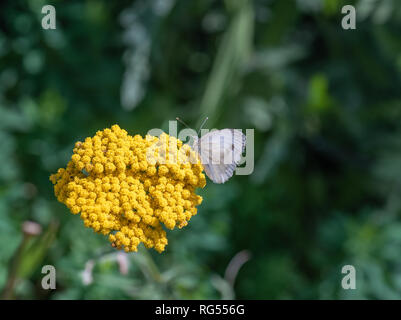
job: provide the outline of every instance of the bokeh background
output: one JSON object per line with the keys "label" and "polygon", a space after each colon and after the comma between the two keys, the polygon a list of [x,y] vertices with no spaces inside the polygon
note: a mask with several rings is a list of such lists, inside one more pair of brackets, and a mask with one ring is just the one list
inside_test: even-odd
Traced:
{"label": "bokeh background", "polygon": [[[65,1],[20,0],[0,3],[0,284],[3,298],[32,299],[315,299],[401,299],[401,2],[394,0],[264,0],[211,0]],[[168,232],[169,244],[163,254],[145,250],[127,255],[114,252],[105,238],[84,227],[82,221],[56,200],[48,176],[68,162],[75,142],[116,123],[132,134],[144,134],[153,127],[168,130],[168,122],[178,116],[194,127],[208,115],[208,128],[255,128],[255,170],[251,176],[236,176],[224,185],[216,185],[209,180],[202,194],[205,200],[186,228]],[[356,5],[357,30],[342,30],[341,7],[346,4]],[[57,30],[43,30],[41,9],[44,4],[53,4],[57,12]],[[57,290],[43,290],[41,267],[46,264],[54,265],[57,271]],[[357,290],[343,290],[341,268],[347,264],[356,266]],[[31,231],[25,221],[37,223]]]}

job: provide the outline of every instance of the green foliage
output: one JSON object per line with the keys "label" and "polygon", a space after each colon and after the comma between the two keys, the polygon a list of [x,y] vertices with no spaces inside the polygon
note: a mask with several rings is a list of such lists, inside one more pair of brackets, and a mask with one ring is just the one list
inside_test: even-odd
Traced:
{"label": "green foliage", "polygon": [[[41,29],[41,6],[48,3],[35,0],[20,0],[0,4],[0,289],[6,286],[19,252],[22,252],[13,295],[17,298],[48,299],[201,299],[226,298],[401,299],[401,197],[401,78],[400,1],[350,1],[357,7],[357,30],[342,30],[341,6],[350,3],[340,0],[226,0],[187,1],[183,0],[93,1],[52,1],[57,11],[57,30]],[[95,234],[55,199],[48,176],[68,161],[75,142],[115,123],[133,134],[144,134],[150,129],[158,127],[168,131],[168,122],[178,116],[194,126],[209,115],[211,127],[255,128],[255,170],[251,176],[235,176],[224,185],[213,185],[210,181],[201,193],[205,198],[197,214],[183,230],[168,231],[169,245],[162,255],[142,249],[136,254],[119,255],[102,236]],[[31,240],[32,250],[19,250],[24,238],[20,226],[27,220],[37,221],[45,231]],[[55,265],[57,272],[57,289],[51,292],[40,289],[42,264]],[[232,258],[246,248],[251,257],[239,270],[233,285],[224,273]],[[357,269],[357,290],[342,290],[341,285],[341,267],[348,263]]]}

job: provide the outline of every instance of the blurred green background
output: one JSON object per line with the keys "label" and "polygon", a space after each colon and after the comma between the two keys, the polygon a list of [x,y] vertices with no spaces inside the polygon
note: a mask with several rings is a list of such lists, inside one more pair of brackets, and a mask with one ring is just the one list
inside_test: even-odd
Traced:
{"label": "blurred green background", "polygon": [[[65,1],[18,0],[0,3],[0,285],[3,298],[34,299],[232,299],[401,299],[401,2],[394,0],[264,0],[219,0]],[[106,238],[84,227],[82,221],[56,200],[48,176],[68,162],[75,142],[116,123],[133,135],[144,134],[153,127],[168,130],[168,122],[178,116],[194,127],[208,115],[208,128],[255,128],[255,170],[251,176],[236,176],[224,185],[215,185],[210,180],[200,193],[205,197],[197,214],[183,230],[168,231],[169,244],[163,254],[145,250],[127,255],[113,251]],[[43,30],[41,9],[44,4],[53,4],[57,12],[57,30]],[[43,290],[41,267],[47,264],[54,265],[57,271],[57,290]],[[343,30],[341,8],[346,4],[356,5],[357,30]],[[343,290],[341,268],[348,263],[356,267],[357,290]],[[42,227],[40,234],[30,235],[22,230],[24,221],[34,221]]]}

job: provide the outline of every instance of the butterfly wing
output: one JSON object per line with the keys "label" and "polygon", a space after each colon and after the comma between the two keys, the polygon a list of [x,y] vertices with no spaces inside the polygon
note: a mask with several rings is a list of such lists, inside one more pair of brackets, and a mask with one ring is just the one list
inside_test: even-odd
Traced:
{"label": "butterfly wing", "polygon": [[230,129],[225,129],[221,130],[217,130],[210,132],[205,135],[195,143],[194,147],[199,153],[204,170],[208,177],[215,183],[224,183],[232,176],[241,158],[241,155],[245,148],[246,137],[240,130]]}

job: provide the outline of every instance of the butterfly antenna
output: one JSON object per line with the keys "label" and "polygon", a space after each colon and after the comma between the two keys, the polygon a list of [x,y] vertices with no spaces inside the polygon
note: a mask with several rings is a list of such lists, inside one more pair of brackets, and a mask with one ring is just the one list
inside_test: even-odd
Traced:
{"label": "butterfly antenna", "polygon": [[176,117],[176,120],[183,124],[184,125],[188,128],[190,128],[185,122],[180,119],[181,118]]}
{"label": "butterfly antenna", "polygon": [[208,119],[208,117],[206,117],[202,123],[200,127],[198,133],[198,137],[201,130],[205,124]]}

